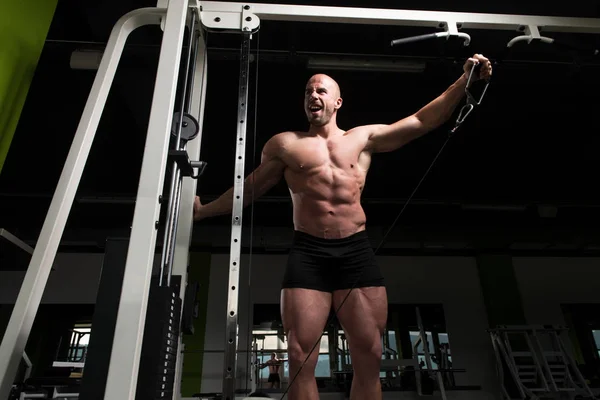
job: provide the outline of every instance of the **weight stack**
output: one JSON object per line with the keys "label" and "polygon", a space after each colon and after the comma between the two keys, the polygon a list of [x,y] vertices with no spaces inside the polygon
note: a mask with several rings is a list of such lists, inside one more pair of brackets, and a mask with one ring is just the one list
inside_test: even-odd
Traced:
{"label": "weight stack", "polygon": [[139,372],[136,395],[136,400],[149,400],[154,399],[159,400],[173,400],[173,393],[175,373],[177,359],[178,343],[182,302],[178,294],[179,290],[178,286],[172,287],[160,287],[152,284],[149,296]]}

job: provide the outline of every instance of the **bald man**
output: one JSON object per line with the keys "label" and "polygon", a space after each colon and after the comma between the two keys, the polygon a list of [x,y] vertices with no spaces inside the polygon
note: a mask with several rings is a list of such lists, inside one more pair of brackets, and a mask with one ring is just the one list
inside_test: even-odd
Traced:
{"label": "bald man", "polygon": [[[281,291],[281,311],[284,328],[288,341],[288,355],[291,378],[297,377],[289,391],[289,400],[315,400],[319,398],[314,373],[318,358],[318,350],[312,353],[302,369],[303,363],[322,333],[332,306],[337,309],[346,296],[350,294],[337,315],[348,340],[354,373],[350,400],[381,400],[380,372],[381,354],[381,337],[387,321],[387,293],[366,230],[366,218],[360,200],[372,154],[393,151],[440,126],[450,118],[463,97],[469,74],[474,63],[482,63],[479,72],[473,74],[475,79],[488,79],[492,74],[491,62],[483,56],[476,54],[465,62],[462,75],[445,92],[415,113],[392,124],[365,125],[344,131],[337,126],[336,118],[342,104],[339,86],[331,77],[321,74],[312,76],[305,86],[304,108],[309,124],[308,132],[286,131],[273,136],[263,147],[261,164],[245,179],[244,206],[263,194],[284,177],[289,188],[293,204],[294,239],[289,255]],[[199,198],[195,198],[194,217],[197,221],[208,217],[230,213],[232,209],[233,188],[214,201],[203,206]]]}

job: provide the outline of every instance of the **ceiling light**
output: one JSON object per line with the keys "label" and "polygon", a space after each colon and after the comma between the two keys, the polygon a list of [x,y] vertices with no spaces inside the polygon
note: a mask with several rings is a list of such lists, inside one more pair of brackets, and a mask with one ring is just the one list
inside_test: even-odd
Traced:
{"label": "ceiling light", "polygon": [[419,62],[402,61],[378,59],[358,58],[334,57],[319,57],[309,57],[307,64],[308,69],[325,69],[338,70],[361,71],[394,72],[419,73],[423,72],[425,68],[425,63]]}

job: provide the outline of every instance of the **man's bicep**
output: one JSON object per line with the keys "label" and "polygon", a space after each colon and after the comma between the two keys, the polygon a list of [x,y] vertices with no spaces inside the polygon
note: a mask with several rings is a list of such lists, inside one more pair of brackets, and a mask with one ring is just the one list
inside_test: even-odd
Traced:
{"label": "man's bicep", "polygon": [[269,188],[279,182],[283,175],[285,165],[282,160],[276,157],[272,157],[274,158],[265,159],[257,169],[258,175],[256,179],[259,184],[269,186]]}
{"label": "man's bicep", "polygon": [[261,163],[253,172],[250,178],[251,182],[254,186],[255,197],[263,195],[267,191],[278,183],[282,178],[285,167],[285,165],[280,158],[267,152],[263,151]]}
{"label": "man's bicep", "polygon": [[389,152],[397,149],[423,134],[423,124],[414,114],[401,120],[389,125],[374,125],[370,126],[369,137],[369,149],[374,152]]}

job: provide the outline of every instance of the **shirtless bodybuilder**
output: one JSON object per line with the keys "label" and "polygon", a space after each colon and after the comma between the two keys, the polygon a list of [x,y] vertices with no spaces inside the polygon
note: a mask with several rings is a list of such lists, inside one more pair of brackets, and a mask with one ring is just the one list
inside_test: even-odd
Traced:
{"label": "shirtless bodybuilder", "polygon": [[[337,309],[350,289],[355,286],[337,316],[347,337],[354,371],[350,400],[381,400],[380,372],[381,354],[381,337],[387,321],[387,296],[383,278],[375,261],[374,254],[366,233],[366,217],[361,205],[361,194],[373,154],[393,151],[440,126],[449,119],[464,96],[468,76],[475,63],[481,63],[479,72],[473,74],[473,79],[490,79],[492,71],[491,63],[482,55],[476,54],[465,62],[462,75],[446,91],[412,115],[393,123],[361,126],[345,131],[337,127],[336,116],[343,104],[339,86],[331,77],[321,74],[312,76],[305,87],[304,109],[310,125],[307,132],[286,131],[273,136],[263,147],[261,164],[245,179],[244,206],[262,195],[284,177],[289,188],[293,204],[294,238],[282,283],[281,298],[282,319],[288,342],[288,353],[291,379],[295,376],[313,346],[321,336],[332,306]],[[314,374],[319,352],[314,352],[299,374],[289,391],[289,400],[315,400],[319,398]],[[194,206],[194,217],[196,221],[213,216],[232,213],[233,188],[215,200],[203,206],[197,197]]]}
{"label": "shirtless bodybuilder", "polygon": [[279,388],[280,384],[280,379],[279,372],[280,368],[283,364],[283,363],[287,361],[286,359],[279,359],[275,353],[271,353],[271,359],[267,360],[265,363],[260,365],[261,369],[269,367],[268,383],[270,383],[272,388]]}

